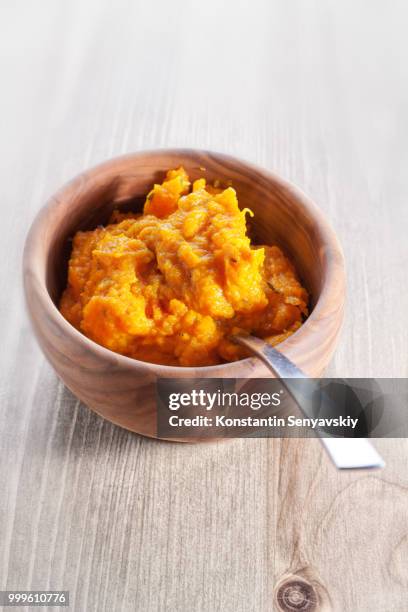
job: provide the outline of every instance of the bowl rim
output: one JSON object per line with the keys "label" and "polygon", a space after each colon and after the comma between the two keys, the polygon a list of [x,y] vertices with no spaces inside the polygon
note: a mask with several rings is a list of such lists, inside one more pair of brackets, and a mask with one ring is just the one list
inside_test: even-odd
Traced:
{"label": "bowl rim", "polygon": [[320,293],[311,313],[301,327],[288,338],[279,344],[279,350],[287,355],[294,341],[298,345],[315,333],[312,323],[318,319],[332,293],[345,293],[345,276],[344,255],[337,236],[321,210],[305,192],[290,181],[274,172],[245,159],[221,152],[207,149],[163,147],[137,151],[114,157],[81,172],[65,183],[55,192],[37,212],[27,233],[23,254],[23,278],[26,302],[30,312],[30,304],[29,291],[34,285],[39,303],[56,326],[65,334],[70,335],[85,347],[106,360],[138,370],[145,368],[159,376],[173,378],[177,374],[179,378],[208,374],[246,365],[252,370],[258,359],[252,356],[238,361],[206,366],[173,366],[143,361],[117,353],[97,343],[86,336],[65,319],[50,296],[45,282],[32,262],[36,260],[33,254],[39,251],[41,239],[41,229],[55,208],[60,206],[67,192],[72,190],[90,180],[103,171],[123,162],[167,154],[181,156],[205,155],[225,163],[241,166],[265,179],[274,183],[274,187],[289,195],[313,220],[324,248],[325,275]]}

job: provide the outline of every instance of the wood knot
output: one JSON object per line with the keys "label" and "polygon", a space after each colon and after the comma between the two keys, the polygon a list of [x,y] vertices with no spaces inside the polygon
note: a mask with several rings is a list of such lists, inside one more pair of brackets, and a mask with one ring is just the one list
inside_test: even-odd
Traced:
{"label": "wood knot", "polygon": [[281,610],[285,612],[301,611],[304,612],[312,612],[317,609],[318,597],[316,592],[313,586],[304,580],[295,578],[282,583],[278,589],[276,596],[277,602]]}

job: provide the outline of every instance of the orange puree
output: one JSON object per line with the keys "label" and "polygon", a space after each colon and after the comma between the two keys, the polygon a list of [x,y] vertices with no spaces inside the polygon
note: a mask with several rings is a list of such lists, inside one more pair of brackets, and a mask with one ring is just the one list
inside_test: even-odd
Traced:
{"label": "orange puree", "polygon": [[145,202],[143,214],[113,212],[109,225],[86,232],[79,232],[74,236],[68,274],[68,285],[62,296],[60,310],[68,321],[92,340],[118,353],[148,362],[186,366],[202,366],[237,360],[245,356],[245,350],[228,340],[229,334],[244,330],[264,338],[272,344],[277,344],[298,329],[307,313],[308,294],[298,280],[294,267],[277,246],[252,246],[246,232],[246,214],[253,215],[249,209],[239,210],[236,191],[230,187],[224,190],[208,186],[203,178],[191,184],[184,168],[169,171],[162,185],[154,185]]}

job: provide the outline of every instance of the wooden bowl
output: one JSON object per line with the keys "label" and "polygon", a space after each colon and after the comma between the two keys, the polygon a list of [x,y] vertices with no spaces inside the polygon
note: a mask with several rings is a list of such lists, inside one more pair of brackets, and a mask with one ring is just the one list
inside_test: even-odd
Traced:
{"label": "wooden bowl", "polygon": [[144,198],[154,182],[160,182],[167,169],[183,165],[193,179],[203,175],[210,181],[217,179],[230,180],[237,191],[240,207],[249,206],[256,214],[251,221],[258,243],[278,244],[293,260],[312,298],[311,315],[299,330],[279,346],[280,350],[311,376],[319,376],[327,365],[334,349],[342,321],[345,295],[345,276],[342,252],[336,236],[315,204],[298,189],[278,176],[251,164],[226,155],[199,150],[171,149],[137,153],[114,159],[85,172],[67,184],[51,198],[35,219],[26,241],[24,256],[24,282],[27,305],[35,333],[45,355],[67,387],[81,400],[100,415],[121,426],[144,435],[156,437],[156,382],[158,378],[227,377],[236,378],[267,377],[271,374],[256,357],[216,366],[194,368],[165,366],[142,362],[115,353],[95,343],[80,333],[65,320],[56,307],[66,282],[67,264],[71,246],[70,239],[78,229],[93,229],[100,223],[106,222],[113,208],[141,209]]}

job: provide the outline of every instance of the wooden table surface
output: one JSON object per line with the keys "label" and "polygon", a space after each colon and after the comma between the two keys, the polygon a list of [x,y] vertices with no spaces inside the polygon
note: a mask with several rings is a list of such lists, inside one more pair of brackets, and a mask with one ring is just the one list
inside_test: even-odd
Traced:
{"label": "wooden table surface", "polygon": [[25,234],[37,210],[59,185],[80,171],[112,156],[146,148],[174,146],[203,147],[235,154],[281,173],[309,193],[329,217],[343,244],[348,268],[348,306],[343,335],[328,373],[333,376],[408,376],[408,317],[408,76],[405,2],[324,1],[180,2],[115,0],[15,1],[1,3],[0,185],[3,226],[1,242],[0,445],[0,589],[70,589],[72,611],[262,611],[296,609],[273,604],[277,586],[290,573],[304,578],[318,593],[319,601],[301,610],[338,610],[342,612],[384,612],[408,610],[408,441],[380,440],[377,444],[388,464],[382,472],[337,473],[315,440],[238,440],[195,446],[154,442],[121,430],[93,414],[64,388],[41,354],[27,320],[22,295],[20,265]]}

